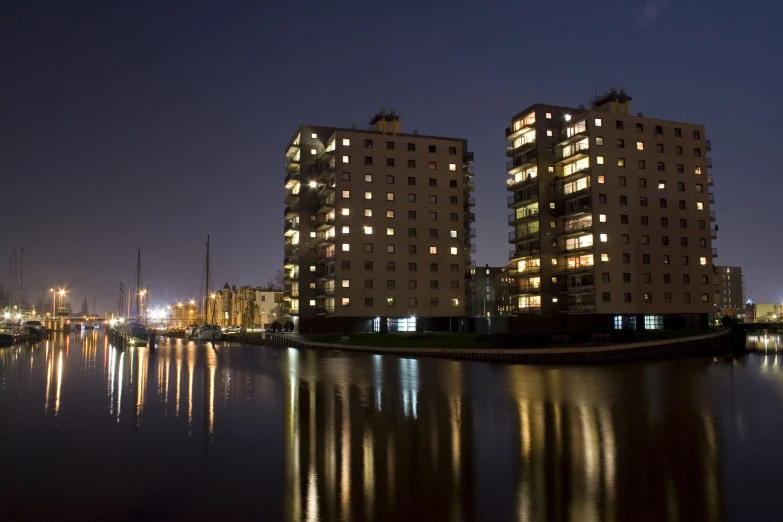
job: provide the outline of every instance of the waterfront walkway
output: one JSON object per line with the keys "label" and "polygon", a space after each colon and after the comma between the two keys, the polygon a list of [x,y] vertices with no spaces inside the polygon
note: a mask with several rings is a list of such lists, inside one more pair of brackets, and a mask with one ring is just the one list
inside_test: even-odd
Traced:
{"label": "waterfront walkway", "polygon": [[712,354],[729,352],[729,330],[720,330],[701,335],[679,338],[635,343],[597,344],[564,347],[512,349],[484,348],[403,348],[352,345],[345,343],[323,343],[311,341],[299,334],[267,334],[263,339],[257,338],[248,341],[254,344],[321,350],[336,350],[350,352],[371,353],[409,357],[430,357],[454,359],[527,363],[588,363],[650,358],[662,358],[688,354]]}

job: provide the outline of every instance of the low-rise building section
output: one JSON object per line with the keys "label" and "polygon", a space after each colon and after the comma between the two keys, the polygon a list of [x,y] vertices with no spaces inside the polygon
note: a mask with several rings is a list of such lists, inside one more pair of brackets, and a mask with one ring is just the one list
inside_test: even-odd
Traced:
{"label": "low-rise building section", "polygon": [[222,289],[211,296],[209,302],[210,306],[208,320],[222,327],[235,326],[242,326],[250,328],[266,328],[275,322],[283,322],[282,313],[283,291],[259,287],[245,286],[237,288],[226,283]]}

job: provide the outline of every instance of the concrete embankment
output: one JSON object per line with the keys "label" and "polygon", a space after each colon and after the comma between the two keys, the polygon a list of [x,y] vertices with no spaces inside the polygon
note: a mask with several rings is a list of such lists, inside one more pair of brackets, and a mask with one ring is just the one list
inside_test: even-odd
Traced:
{"label": "concrete embankment", "polygon": [[640,359],[663,358],[700,354],[711,355],[729,353],[729,330],[722,330],[701,335],[675,339],[623,344],[599,344],[565,347],[518,349],[474,348],[399,348],[364,346],[314,342],[294,334],[268,334],[246,338],[247,344],[253,344],[319,350],[337,350],[342,351],[393,355],[407,357],[431,357],[466,360],[540,364],[557,363],[598,363]]}

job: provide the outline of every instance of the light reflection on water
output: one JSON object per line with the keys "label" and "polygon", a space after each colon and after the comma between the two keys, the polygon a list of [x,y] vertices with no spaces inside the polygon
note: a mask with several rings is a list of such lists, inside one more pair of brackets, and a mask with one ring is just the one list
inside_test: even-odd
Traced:
{"label": "light reflection on water", "polygon": [[[762,496],[779,467],[758,468],[783,462],[783,451],[775,444],[783,430],[783,375],[777,362],[778,338],[748,340],[758,352],[735,361],[697,359],[624,365],[548,367],[476,363],[235,346],[164,341],[158,349],[112,347],[99,330],[55,337],[37,345],[0,348],[0,447],[6,448],[0,487],[11,498],[19,498],[25,519],[79,518],[100,520],[132,515],[141,519],[188,520],[262,518],[273,520],[569,520],[592,521],[659,520],[754,520],[775,512],[774,495]],[[748,492],[757,499],[751,511],[742,498]],[[75,474],[85,477],[90,487],[72,479]]]}

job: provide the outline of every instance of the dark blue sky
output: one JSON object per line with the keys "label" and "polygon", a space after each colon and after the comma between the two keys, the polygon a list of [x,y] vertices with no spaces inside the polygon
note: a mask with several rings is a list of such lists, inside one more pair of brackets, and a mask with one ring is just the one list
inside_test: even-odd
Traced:
{"label": "dark blue sky", "polygon": [[14,248],[25,247],[27,295],[34,298],[44,285],[68,284],[78,308],[84,294],[97,297],[99,310],[116,308],[117,281],[133,279],[136,245],[142,245],[145,277],[151,288],[153,305],[197,295],[203,271],[203,237],[211,231],[216,283],[263,284],[282,262],[284,146],[299,124],[362,125],[382,106],[402,113],[404,130],[467,138],[476,156],[477,262],[502,265],[507,259],[504,129],[515,112],[535,102],[571,105],[585,104],[595,89],[624,88],[633,96],[632,110],[650,116],[705,124],[712,140],[720,264],[741,265],[746,270],[748,295],[758,302],[783,300],[779,261],[783,251],[777,232],[781,183],[775,153],[781,139],[783,49],[775,30],[783,14],[780,3],[748,4],[725,1],[625,1],[579,2],[274,2],[111,2],[4,2],[0,8],[2,82],[0,86],[0,171],[4,195],[0,210],[0,268]]}

